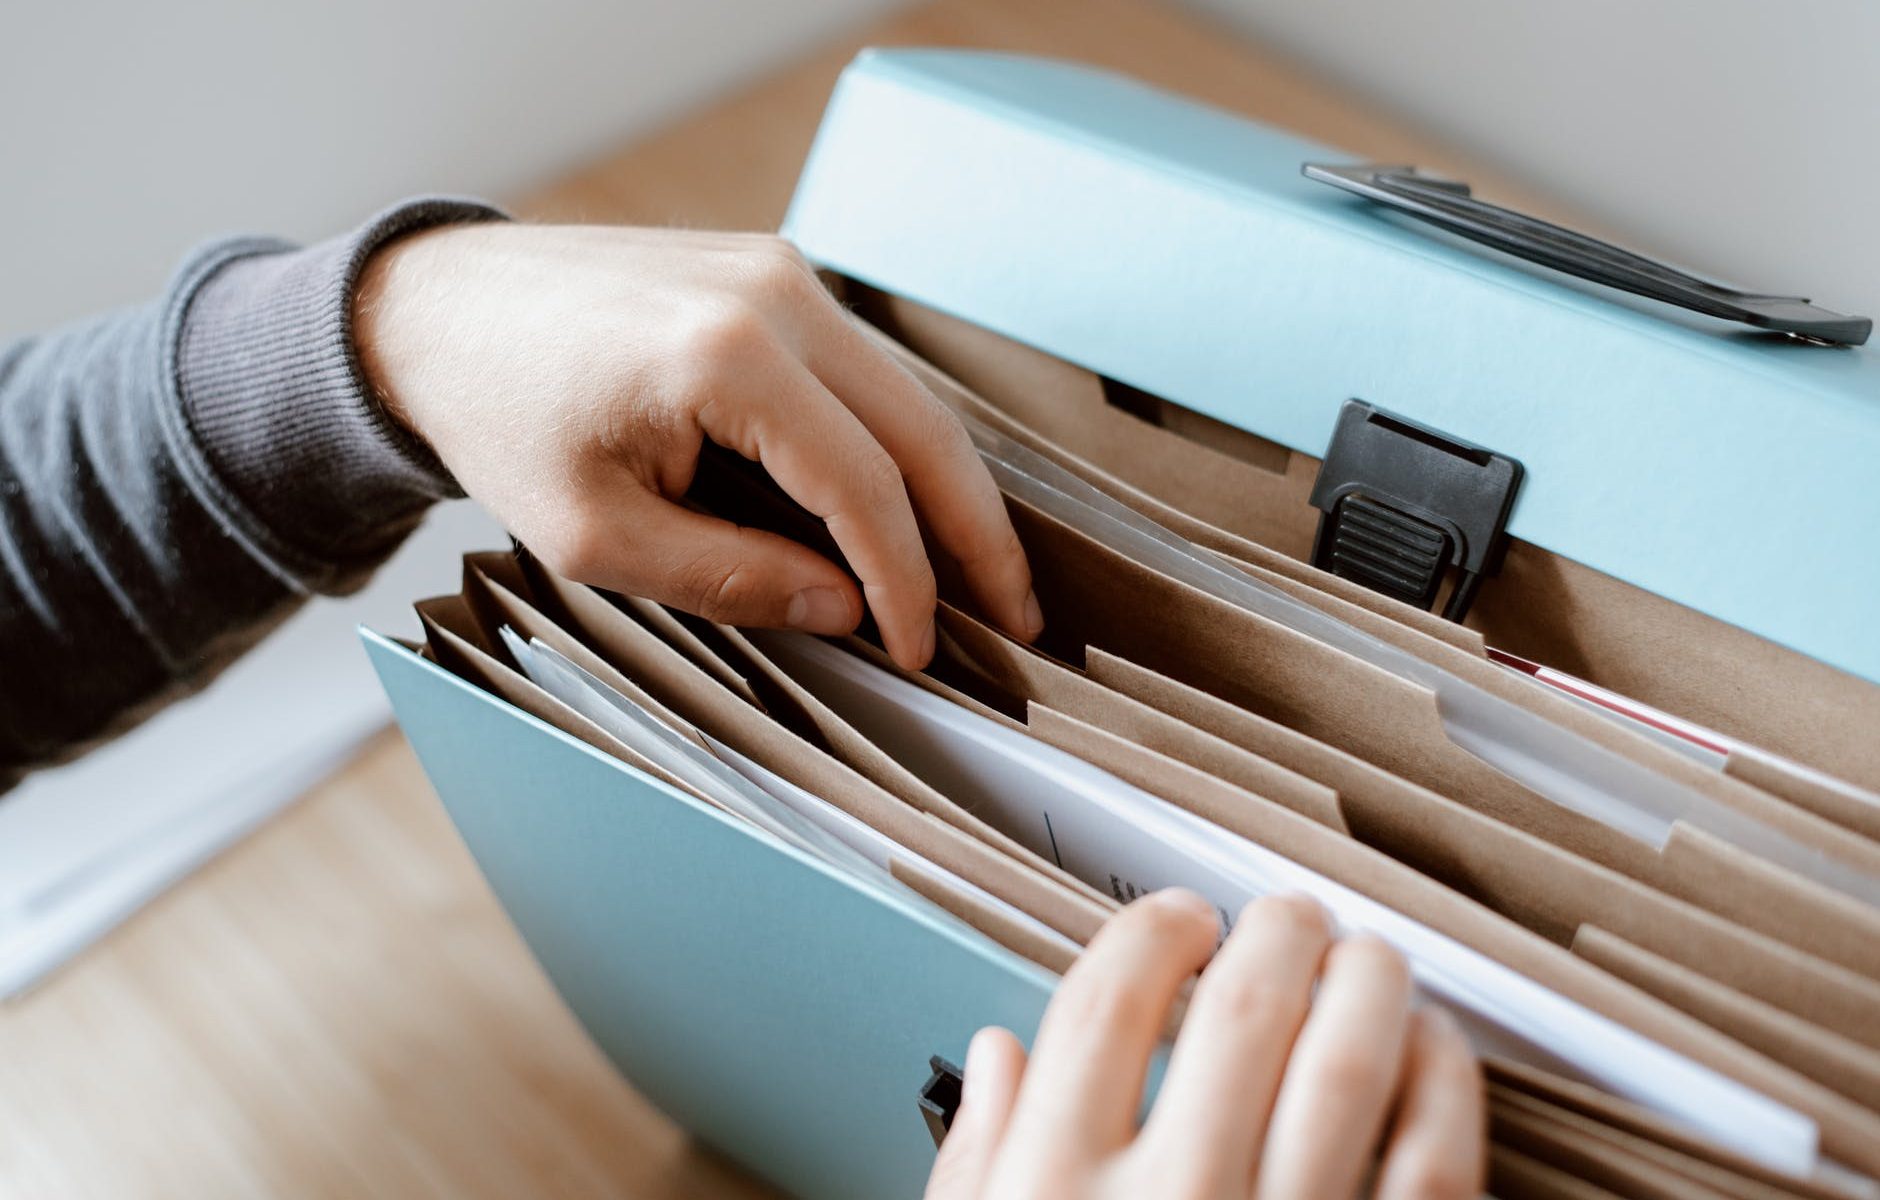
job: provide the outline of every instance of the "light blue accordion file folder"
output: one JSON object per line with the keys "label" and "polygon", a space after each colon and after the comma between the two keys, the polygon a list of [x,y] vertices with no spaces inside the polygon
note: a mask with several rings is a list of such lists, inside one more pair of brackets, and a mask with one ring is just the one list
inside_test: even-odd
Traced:
{"label": "light blue accordion file folder", "polygon": [[[1508,527],[1511,535],[1743,630],[1862,685],[1880,682],[1880,486],[1880,359],[1868,348],[1805,346],[1563,278],[1383,215],[1368,202],[1301,175],[1301,164],[1346,156],[1109,75],[1052,62],[966,52],[886,51],[865,53],[842,76],[803,174],[785,231],[820,265],[1309,455],[1325,449],[1343,402],[1354,397],[1520,459],[1529,479]],[[633,1085],[709,1144],[798,1195],[872,1198],[918,1195],[935,1150],[914,1103],[933,1054],[958,1062],[977,1027],[1000,1023],[1029,1038],[1050,995],[1051,975],[914,903],[885,899],[470,685],[398,642],[366,632],[365,645],[424,768],[496,895],[569,1006]]]}
{"label": "light blue accordion file folder", "polygon": [[684,1126],[797,1195],[872,1197],[918,1194],[935,1150],[915,1103],[934,1054],[958,1063],[974,1030],[994,1022],[1029,1036],[1049,999],[1050,976],[910,905],[894,905],[655,780],[532,718],[379,635],[367,634],[368,650],[427,773],[508,914],[573,1011],[632,1083]]}

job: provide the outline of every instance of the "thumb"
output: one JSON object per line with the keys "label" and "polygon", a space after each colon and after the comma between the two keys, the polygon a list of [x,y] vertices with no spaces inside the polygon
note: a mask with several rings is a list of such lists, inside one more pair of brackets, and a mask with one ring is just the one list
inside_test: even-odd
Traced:
{"label": "thumb", "polygon": [[646,598],[721,624],[796,629],[827,636],[852,632],[862,616],[862,595],[850,576],[827,558],[787,538],[694,511],[647,490],[614,494],[585,519],[576,545],[544,560],[558,573],[576,581]]}
{"label": "thumb", "polygon": [[1026,1051],[1014,1035],[1002,1028],[980,1029],[970,1044],[963,1073],[962,1103],[940,1149],[925,1192],[925,1200],[976,1200],[982,1193],[1015,1103],[1026,1060]]}

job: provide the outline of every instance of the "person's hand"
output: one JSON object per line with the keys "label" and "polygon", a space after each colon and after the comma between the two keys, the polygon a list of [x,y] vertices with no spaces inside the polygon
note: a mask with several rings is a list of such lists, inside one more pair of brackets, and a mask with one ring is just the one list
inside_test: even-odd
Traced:
{"label": "person's hand", "polygon": [[[1006,631],[1030,641],[1043,625],[1022,551],[993,482],[952,413],[859,333],[792,248],[778,237],[621,228],[486,224],[441,228],[393,242],[369,261],[354,304],[354,337],[366,375],[392,417],[429,444],[462,485],[558,574],[650,598],[720,622],[840,634],[859,624],[864,598],[895,661],[918,668],[932,656],[936,586],[915,514],[958,562],[977,600]],[[795,500],[824,520],[862,588],[839,565],[792,541],[699,514],[675,503],[690,485],[705,438],[759,462]]]}
{"label": "person's hand", "polygon": [[983,1029],[968,1049],[962,1101],[928,1184],[927,1200],[1093,1200],[1143,1197],[1334,1200],[1355,1196],[1376,1163],[1377,1200],[1471,1200],[1482,1191],[1486,1152],[1483,1084],[1469,1045],[1441,1009],[1411,1010],[1411,980],[1401,956],[1374,936],[1334,941],[1324,911],[1307,897],[1264,898],[1250,905],[1199,979],[1151,1114],[1139,1130],[1136,1117],[1151,1055],[1181,987],[1214,953],[1219,918],[1200,896],[1174,889],[1137,901],[1111,920],[1067,973],[1044,1016],[1029,1062],[1021,1044],[1005,1030]]}

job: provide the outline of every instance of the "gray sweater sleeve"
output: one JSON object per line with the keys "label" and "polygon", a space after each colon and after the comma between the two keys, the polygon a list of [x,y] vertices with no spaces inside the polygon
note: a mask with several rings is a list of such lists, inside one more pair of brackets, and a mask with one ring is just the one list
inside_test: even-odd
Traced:
{"label": "gray sweater sleeve", "polygon": [[434,500],[461,494],[438,460],[385,417],[364,383],[351,339],[351,294],[372,250],[402,233],[440,223],[500,218],[498,211],[470,201],[427,198],[396,206],[347,237],[301,250],[274,240],[236,239],[209,245],[187,259],[160,300],[0,349],[0,792],[31,769],[66,759],[130,726],[170,700],[199,688],[313,594],[354,591],[406,536]]}

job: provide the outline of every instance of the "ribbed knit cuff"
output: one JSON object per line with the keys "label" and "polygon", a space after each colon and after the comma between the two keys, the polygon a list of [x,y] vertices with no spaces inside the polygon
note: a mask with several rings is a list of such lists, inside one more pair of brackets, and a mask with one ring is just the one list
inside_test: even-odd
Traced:
{"label": "ribbed knit cuff", "polygon": [[201,453],[199,482],[217,494],[231,520],[301,586],[317,592],[347,587],[402,540],[434,500],[463,495],[435,454],[388,418],[366,384],[352,339],[353,297],[365,263],[374,250],[402,234],[441,224],[504,219],[502,212],[476,201],[427,197],[394,206],[348,236],[301,249],[273,240],[239,239],[207,246],[186,262],[172,288],[165,337],[173,357],[174,396],[187,440]]}

